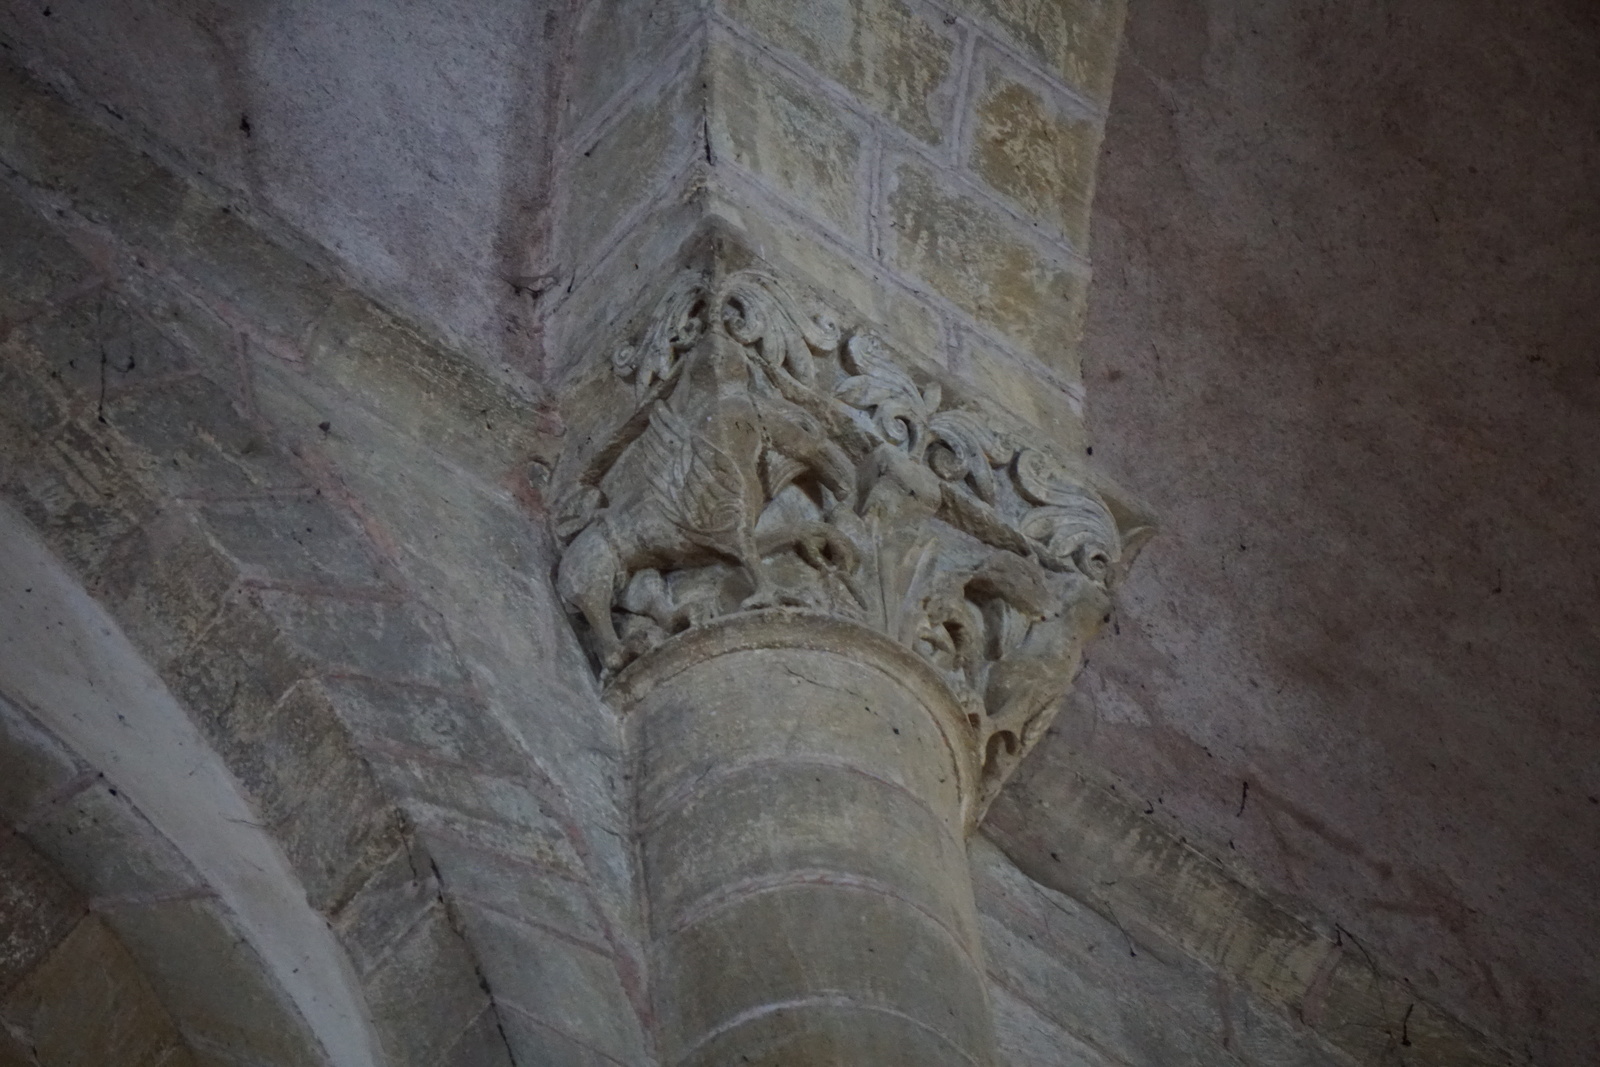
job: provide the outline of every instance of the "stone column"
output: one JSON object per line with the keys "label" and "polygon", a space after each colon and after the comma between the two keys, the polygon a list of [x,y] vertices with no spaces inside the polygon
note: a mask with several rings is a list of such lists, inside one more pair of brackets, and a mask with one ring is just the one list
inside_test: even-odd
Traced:
{"label": "stone column", "polygon": [[1044,729],[1109,606],[1107,588],[1145,534],[1137,516],[1008,415],[908,360],[872,333],[764,268],[727,269],[727,243],[705,268],[681,273],[629,339],[572,384],[566,402],[571,441],[549,483],[554,535],[562,550],[555,580],[634,746],[636,821],[648,915],[659,1052],[666,1065],[992,1065],[995,1053],[964,843],[990,800]]}
{"label": "stone column", "polygon": [[611,688],[611,700],[627,717],[637,756],[638,823],[654,947],[662,1060],[670,1064],[832,1064],[935,1067],[991,1063],[992,1035],[964,841],[978,783],[978,754],[964,710],[939,675],[915,654],[859,624],[805,612],[777,610],[724,618],[675,638],[628,666]]}

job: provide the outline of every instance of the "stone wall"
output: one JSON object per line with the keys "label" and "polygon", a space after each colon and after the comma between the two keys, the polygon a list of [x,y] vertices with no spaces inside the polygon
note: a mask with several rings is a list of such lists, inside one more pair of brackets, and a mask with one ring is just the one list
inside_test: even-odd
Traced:
{"label": "stone wall", "polygon": [[745,237],[757,255],[882,328],[914,360],[955,373],[1071,448],[1081,445],[1081,386],[1076,351],[1088,280],[1087,219],[1122,15],[1116,0],[1072,4],[926,3],[919,0],[700,3],[608,2],[586,3],[573,29],[554,161],[556,221],[542,271],[552,329],[547,345],[558,372],[583,349],[583,338],[635,308],[626,295],[662,273],[705,217],[719,217]]}
{"label": "stone wall", "polygon": [[1410,985],[1387,993],[1397,1016],[1420,994],[1499,1037],[1529,1063],[1582,1064],[1595,1057],[1600,798],[1596,769],[1597,494],[1596,248],[1600,28],[1591,4],[1365,3],[1330,5],[1145,0],[1131,11],[1096,200],[1096,275],[1084,352],[1095,457],[1148,493],[1167,524],[1127,585],[1117,632],[1106,635],[1025,792],[1059,807],[1073,773],[1102,774],[1155,822],[1318,924],[1353,969],[1370,953]]}
{"label": "stone wall", "polygon": [[[394,1064],[652,1063],[655,1027],[621,726],[604,704],[549,579],[554,554],[532,471],[553,461],[569,429],[536,397],[616,342],[698,235],[739,233],[741,255],[780,267],[845,312],[880,328],[910,362],[953,376],[1073,452],[1084,445],[1076,344],[1088,279],[1084,232],[1121,11],[1115,3],[621,3],[511,10],[446,32],[402,7],[342,5],[260,26],[201,7],[130,6],[122,16],[12,12],[2,31],[78,108],[7,70],[0,153],[6,171],[4,263],[5,494],[105,608],[201,729],[345,955],[384,1054]],[[1404,984],[1378,944],[1360,967],[1313,908],[1287,909],[1110,794],[1051,765],[999,815],[994,833],[1032,878],[980,840],[972,860],[1000,1047],[1013,1064],[1508,1063],[1504,1056]],[[175,41],[218,40],[181,78],[239,69],[285,83],[208,93],[146,77],[160,29]],[[299,85],[338,72],[351,85],[331,111],[307,115]],[[368,135],[396,156],[349,158]],[[392,117],[424,97],[420,131]],[[110,32],[134,36],[142,48],[106,49]],[[411,64],[420,31],[438,50]]]}

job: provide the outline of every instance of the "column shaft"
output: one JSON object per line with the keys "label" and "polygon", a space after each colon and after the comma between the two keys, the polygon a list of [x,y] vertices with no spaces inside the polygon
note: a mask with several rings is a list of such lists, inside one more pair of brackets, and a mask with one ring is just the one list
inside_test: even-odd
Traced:
{"label": "column shaft", "polygon": [[681,1067],[729,1064],[960,1067],[990,1064],[993,1040],[963,836],[977,770],[970,765],[962,711],[942,681],[914,654],[862,626],[822,616],[776,611],[732,618],[686,633],[634,663],[612,685],[611,700],[627,715],[637,756],[638,814],[651,924],[663,1063]]}

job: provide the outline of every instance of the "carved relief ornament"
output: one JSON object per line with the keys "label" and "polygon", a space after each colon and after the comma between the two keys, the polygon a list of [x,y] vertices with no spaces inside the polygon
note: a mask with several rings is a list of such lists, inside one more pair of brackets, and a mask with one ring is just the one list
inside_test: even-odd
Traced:
{"label": "carved relief ornament", "polygon": [[556,579],[559,594],[576,618],[604,679],[676,634],[728,614],[781,607],[853,620],[911,648],[939,670],[964,706],[984,768],[980,812],[1043,731],[1081,662],[1081,649],[1109,613],[1108,588],[1150,530],[1116,518],[1107,500],[1052,453],[977,405],[950,403],[939,383],[910,375],[871,332],[845,330],[825,311],[808,308],[769,273],[747,269],[715,283],[686,276],[660,301],[637,342],[618,349],[578,413],[591,432],[565,455],[551,483],[553,531],[561,550]]}

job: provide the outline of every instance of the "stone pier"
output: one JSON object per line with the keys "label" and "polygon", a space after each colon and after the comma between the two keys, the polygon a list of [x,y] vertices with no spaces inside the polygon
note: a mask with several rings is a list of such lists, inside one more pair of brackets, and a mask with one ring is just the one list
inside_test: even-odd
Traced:
{"label": "stone pier", "polygon": [[993,1065],[994,1037],[966,851],[967,836],[1019,760],[1039,740],[1109,606],[1108,588],[1148,531],[1114,496],[995,407],[914,366],[881,337],[759,265],[728,270],[717,259],[679,274],[628,336],[588,368],[569,395],[570,444],[551,476],[552,534],[562,547],[556,581],[628,736],[659,1050],[663,1064]]}

